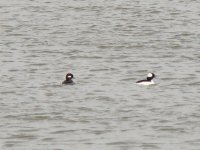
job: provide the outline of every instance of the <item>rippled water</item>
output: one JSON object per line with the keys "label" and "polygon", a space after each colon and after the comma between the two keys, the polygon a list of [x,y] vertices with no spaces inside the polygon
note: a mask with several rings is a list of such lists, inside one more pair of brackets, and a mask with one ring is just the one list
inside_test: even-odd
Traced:
{"label": "rippled water", "polygon": [[[115,0],[111,1],[101,0],[69,0],[65,1],[53,0],[0,0],[0,67],[0,145],[1,149],[25,150],[30,149],[53,149],[62,150],[71,149],[131,150],[135,149],[140,150],[200,150],[200,144],[200,47],[200,2],[196,0],[147,0],[136,1],[128,0]],[[156,85],[149,87],[142,87],[135,84],[136,80],[145,79],[147,72],[154,72],[157,78],[155,79]],[[72,72],[75,77],[75,86],[61,86],[67,72]]]}

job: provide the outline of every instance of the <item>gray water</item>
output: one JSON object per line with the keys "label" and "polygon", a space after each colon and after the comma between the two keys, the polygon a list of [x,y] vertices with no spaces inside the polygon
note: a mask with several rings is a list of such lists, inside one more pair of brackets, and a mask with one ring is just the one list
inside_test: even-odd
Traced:
{"label": "gray water", "polygon": [[[54,0],[0,0],[0,132],[0,150],[7,150],[98,150],[200,150],[200,144],[200,32],[200,1],[196,0],[116,0],[109,1],[105,0],[68,0],[64,1]],[[148,71],[156,74],[155,85],[148,87],[139,86],[134,83],[138,80],[146,78]],[[75,75],[74,85],[68,86],[60,85],[69,71]]]}

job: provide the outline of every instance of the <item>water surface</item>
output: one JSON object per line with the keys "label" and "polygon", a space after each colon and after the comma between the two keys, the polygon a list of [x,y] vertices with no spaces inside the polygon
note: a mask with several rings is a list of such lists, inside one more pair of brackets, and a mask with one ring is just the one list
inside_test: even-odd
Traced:
{"label": "water surface", "polygon": [[[71,149],[83,150],[88,149],[121,150],[167,150],[171,149],[182,150],[200,150],[200,104],[199,100],[200,84],[200,51],[200,29],[200,3],[196,0],[162,0],[135,1],[127,0],[115,0],[111,1],[101,0],[96,1],[88,0],[77,1],[73,0],[64,1],[52,0],[0,0],[0,63],[1,67],[0,72],[0,147],[7,150],[48,149],[62,150]],[[149,87],[142,87],[135,84],[136,80],[145,79],[147,72],[154,72],[156,76],[156,85]],[[71,86],[60,85],[69,71],[75,75],[75,85]]]}

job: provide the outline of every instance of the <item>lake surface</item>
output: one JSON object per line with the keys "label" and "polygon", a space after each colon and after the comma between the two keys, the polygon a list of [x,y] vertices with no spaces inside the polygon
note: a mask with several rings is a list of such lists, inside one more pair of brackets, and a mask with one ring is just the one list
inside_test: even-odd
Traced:
{"label": "lake surface", "polygon": [[[127,150],[200,150],[200,39],[200,2],[196,0],[134,0],[114,0],[110,1],[104,0],[69,0],[65,1],[53,0],[0,0],[0,7],[0,127],[0,149],[7,150]],[[139,80],[145,79],[148,72],[152,72],[156,74],[155,85],[148,87],[139,86],[134,83]],[[69,71],[75,75],[75,84],[71,86],[60,85]]]}

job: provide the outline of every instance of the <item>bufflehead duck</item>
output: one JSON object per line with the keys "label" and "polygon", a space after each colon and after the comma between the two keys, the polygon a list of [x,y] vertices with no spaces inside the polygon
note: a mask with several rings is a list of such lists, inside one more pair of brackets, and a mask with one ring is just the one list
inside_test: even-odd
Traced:
{"label": "bufflehead duck", "polygon": [[135,82],[139,85],[150,85],[155,84],[153,80],[154,77],[155,79],[155,74],[153,73],[148,73],[147,78],[146,80],[142,80]]}
{"label": "bufflehead duck", "polygon": [[66,80],[61,83],[64,84],[72,84],[73,82],[72,77],[73,79],[73,74],[69,73],[66,75]]}

